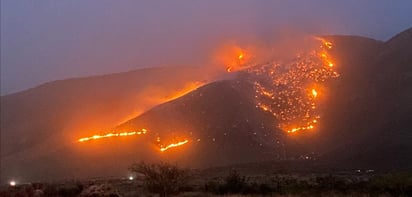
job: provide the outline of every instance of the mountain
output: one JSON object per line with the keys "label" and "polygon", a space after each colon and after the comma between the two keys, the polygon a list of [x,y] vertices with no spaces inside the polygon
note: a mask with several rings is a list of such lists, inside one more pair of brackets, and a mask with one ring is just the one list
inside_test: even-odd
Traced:
{"label": "mountain", "polygon": [[[206,71],[202,68],[179,67],[144,69],[125,73],[52,82],[26,91],[1,97],[1,180],[7,180],[13,177],[29,180],[57,178],[66,178],[127,175],[127,167],[134,161],[149,161],[167,160],[191,167],[207,167],[252,162],[288,160],[315,160],[335,169],[344,168],[391,169],[395,170],[410,169],[412,162],[412,127],[409,123],[412,118],[412,37],[410,28],[385,42],[357,36],[322,36],[333,44],[330,53],[339,77],[327,83],[321,108],[319,125],[312,131],[306,131],[290,134],[279,128],[281,122],[272,115],[258,107],[255,96],[255,82],[245,70],[226,74],[223,81],[216,72]],[[77,141],[80,137],[109,133],[108,128],[115,132],[145,130],[144,134],[127,137],[120,137],[86,141],[81,143]],[[159,148],[185,141],[185,144],[162,152]]]}
{"label": "mountain", "polygon": [[[252,97],[254,90],[251,84],[236,78],[236,80],[228,80],[215,82],[204,86],[180,98],[161,105],[154,108],[134,119],[130,120],[115,128],[122,131],[125,128],[137,128],[142,127],[147,128],[149,132],[152,131],[151,135],[158,136],[161,143],[165,142],[174,143],[174,138],[189,139],[189,143],[181,149],[188,149],[191,151],[183,153],[179,151],[171,150],[165,154],[163,159],[176,159],[175,156],[183,154],[185,159],[181,159],[177,160],[184,164],[192,166],[203,167],[218,165],[223,165],[254,161],[262,161],[274,159],[281,159],[286,154],[299,147],[294,141],[288,138],[284,132],[277,128],[272,116],[268,115],[256,107]],[[291,148],[286,150],[284,146],[288,146]]]}
{"label": "mountain", "polygon": [[[335,149],[327,154],[328,160],[336,161],[348,167],[369,168],[374,168],[390,170],[403,169],[411,169],[412,163],[412,132],[412,127],[409,123],[412,118],[412,50],[412,29],[408,29],[386,42],[382,43],[377,42],[370,49],[354,53],[350,53],[351,49],[347,49],[343,54],[353,54],[352,58],[348,56],[349,61],[343,62],[345,67],[355,67],[359,69],[351,69],[341,74],[348,77],[338,82],[333,89],[339,89],[330,95],[331,103],[326,104],[331,107],[328,112],[328,120],[323,130],[326,136],[330,136],[328,145],[324,147],[329,149],[331,144],[335,145]],[[350,59],[359,59],[352,63]]]}
{"label": "mountain", "polygon": [[215,71],[210,71],[202,67],[163,67],[161,68],[147,68],[129,72],[98,76],[63,80],[52,82],[21,92],[1,97],[1,141],[0,146],[1,162],[1,177],[5,179],[12,175],[23,173],[23,178],[34,165],[40,177],[46,177],[46,173],[40,173],[44,171],[52,171],[50,167],[44,167],[43,164],[51,164],[50,160],[57,160],[59,165],[66,159],[56,154],[58,150],[73,146],[79,136],[87,135],[116,125],[144,112],[154,106],[184,94],[195,88],[211,81],[217,75]]}
{"label": "mountain", "polygon": [[[330,53],[341,76],[327,85],[327,98],[322,105],[327,107],[322,111],[320,128],[314,133],[304,133],[292,136],[277,128],[278,122],[254,106],[252,82],[248,81],[239,75],[235,80],[218,82],[206,86],[186,96],[160,106],[119,126],[135,127],[142,124],[148,127],[153,126],[154,130],[161,131],[158,136],[167,136],[172,133],[178,136],[185,134],[174,131],[191,131],[189,138],[193,140],[202,139],[198,144],[203,144],[208,147],[204,149],[196,149],[191,155],[187,155],[190,159],[189,163],[223,165],[262,160],[278,160],[302,158],[307,156],[318,159],[334,168],[361,168],[391,170],[411,169],[412,164],[412,127],[408,123],[412,118],[412,93],[411,82],[412,61],[411,28],[386,42],[355,36],[325,36],[334,46]],[[236,133],[237,137],[226,136],[229,132]],[[228,139],[233,140],[233,144],[227,143]],[[238,157],[238,153],[242,153],[243,157]],[[215,154],[209,153],[215,150]]]}

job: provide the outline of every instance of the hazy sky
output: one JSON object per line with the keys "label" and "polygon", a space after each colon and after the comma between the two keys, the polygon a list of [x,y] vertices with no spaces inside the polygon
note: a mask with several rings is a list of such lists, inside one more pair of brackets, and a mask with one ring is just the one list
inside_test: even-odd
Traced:
{"label": "hazy sky", "polygon": [[412,0],[347,0],[343,1],[321,0],[260,0],[203,0],[166,0],[162,1],[150,0],[83,0],[47,1],[1,0],[1,95],[20,91],[53,80],[75,77],[125,71],[148,66],[187,65],[202,65],[209,59],[211,51],[220,43],[227,41],[247,42],[253,40],[264,42],[285,29],[313,34],[355,34],[385,40],[397,33],[412,26]]}

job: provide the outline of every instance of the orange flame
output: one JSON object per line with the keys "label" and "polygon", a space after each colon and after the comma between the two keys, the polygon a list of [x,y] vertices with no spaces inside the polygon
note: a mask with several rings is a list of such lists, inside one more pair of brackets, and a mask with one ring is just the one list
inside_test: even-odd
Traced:
{"label": "orange flame", "polygon": [[160,150],[162,152],[163,152],[171,148],[177,147],[185,144],[188,143],[188,140],[186,140],[176,143],[170,144],[165,147],[161,147]]}
{"label": "orange flame", "polygon": [[83,142],[91,140],[95,140],[103,138],[118,137],[131,136],[136,135],[140,135],[148,133],[146,129],[141,129],[141,131],[132,131],[128,132],[114,133],[110,133],[103,135],[94,135],[90,137],[86,137],[78,139],[78,142]]}
{"label": "orange flame", "polygon": [[329,49],[332,49],[333,47],[333,43],[326,40],[322,38],[316,37],[314,38],[322,42],[323,46]]}
{"label": "orange flame", "polygon": [[241,52],[238,57],[239,60],[241,60],[245,57],[244,56],[243,52]]}
{"label": "orange flame", "polygon": [[[305,127],[300,127],[294,128],[290,130],[286,131],[289,133],[293,133],[301,130],[309,130],[314,129],[314,126],[313,125],[309,125]],[[317,120],[314,120],[314,124],[316,121]]]}
{"label": "orange flame", "polygon": [[314,89],[312,89],[312,94],[314,98],[316,98],[318,94],[316,90]]}

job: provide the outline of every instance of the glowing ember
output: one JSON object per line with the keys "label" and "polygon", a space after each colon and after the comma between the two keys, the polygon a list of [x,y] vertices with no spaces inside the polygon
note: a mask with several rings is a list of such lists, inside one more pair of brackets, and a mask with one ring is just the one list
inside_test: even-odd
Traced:
{"label": "glowing ember", "polygon": [[90,137],[87,137],[81,138],[77,141],[82,142],[83,142],[91,140],[95,140],[103,138],[118,137],[131,136],[136,135],[140,135],[148,133],[146,129],[141,129],[141,131],[132,131],[128,132],[114,133],[109,133],[102,135],[94,135]]}
{"label": "glowing ember", "polygon": [[176,143],[170,144],[165,147],[161,147],[160,150],[162,152],[163,152],[171,148],[177,147],[185,144],[188,143],[188,140],[186,140]]}

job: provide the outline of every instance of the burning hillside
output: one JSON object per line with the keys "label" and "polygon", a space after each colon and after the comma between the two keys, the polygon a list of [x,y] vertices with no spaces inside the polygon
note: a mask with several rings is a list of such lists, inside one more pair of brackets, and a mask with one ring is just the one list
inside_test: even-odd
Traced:
{"label": "burning hillside", "polygon": [[[272,115],[277,123],[277,127],[289,133],[293,133],[299,131],[310,130],[314,129],[320,118],[319,101],[320,94],[326,92],[328,81],[340,75],[334,70],[334,65],[328,52],[333,47],[332,43],[320,38],[316,38],[319,42],[320,47],[307,53],[298,54],[293,60],[282,62],[275,60],[262,64],[253,65],[252,55],[247,53],[239,47],[233,49],[231,54],[232,58],[226,58],[224,62],[228,62],[226,71],[231,72],[235,68],[242,75],[242,79],[253,86],[254,91],[250,97],[254,97],[255,106],[260,109],[265,113]],[[99,134],[86,138],[80,138],[80,142],[86,141],[90,139],[98,139],[112,137],[136,135],[136,131],[123,131],[115,133],[111,132]],[[175,147],[174,143],[168,146],[160,145],[160,138],[159,133],[165,133],[161,130],[154,136],[161,150],[167,150],[168,148]],[[186,138],[182,143],[175,143],[181,145],[189,142]]]}
{"label": "burning hillside", "polygon": [[246,71],[254,81],[254,86],[256,93],[255,97],[257,103],[256,107],[258,107],[264,111],[271,114],[280,122],[278,127],[290,133],[306,130],[310,130],[314,129],[320,118],[320,111],[318,107],[320,104],[319,97],[321,97],[320,93],[326,93],[328,81],[340,75],[333,69],[334,65],[327,50],[332,49],[332,43],[323,39],[317,38],[322,41],[320,49],[304,54],[298,54],[296,58],[289,62],[278,62],[274,61],[266,64],[260,65],[247,69]]}
{"label": "burning hillside", "polygon": [[348,36],[331,36],[313,39],[316,44],[287,58],[260,58],[261,53],[248,47],[232,47],[224,56],[219,67],[206,71],[202,68],[156,68],[118,74],[53,82],[27,91],[2,97],[1,148],[2,179],[23,177],[29,179],[43,178],[123,175],[131,162],[141,160],[146,161],[169,160],[193,167],[205,167],[246,162],[274,160],[314,160],[327,159],[331,161],[341,160],[361,162],[368,165],[379,164],[384,167],[403,166],[410,164],[410,123],[411,105],[410,32],[386,43],[365,38]]}

